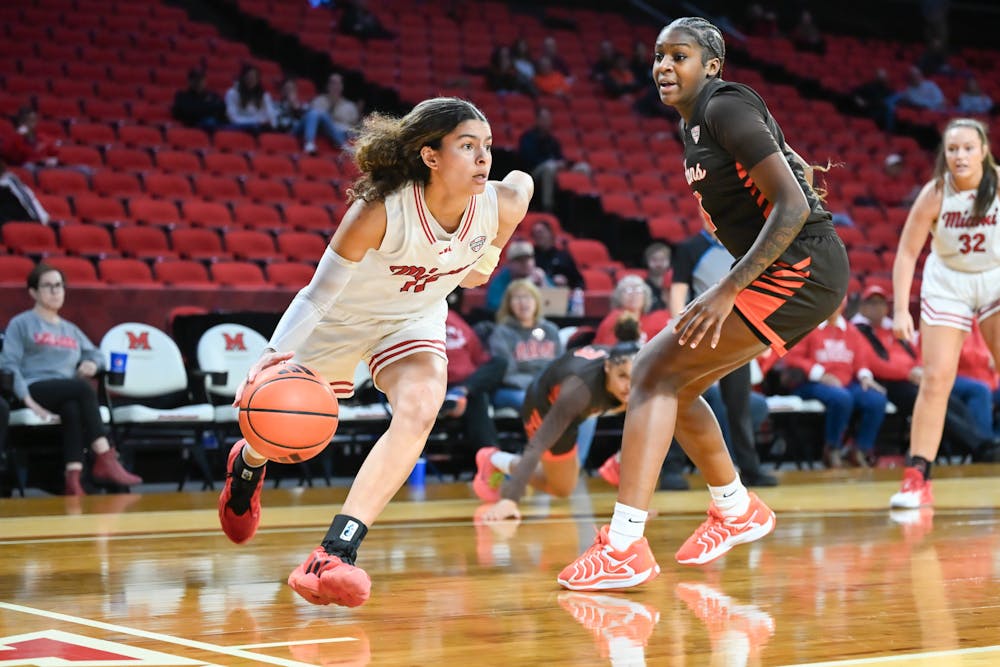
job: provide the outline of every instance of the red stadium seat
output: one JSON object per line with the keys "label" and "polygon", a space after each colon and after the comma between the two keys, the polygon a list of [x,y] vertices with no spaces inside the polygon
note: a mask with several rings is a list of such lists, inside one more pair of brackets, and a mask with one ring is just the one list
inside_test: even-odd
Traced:
{"label": "red stadium seat", "polygon": [[278,255],[272,237],[264,232],[253,230],[229,230],[224,235],[224,246],[237,260],[263,260],[267,261],[276,259]]}
{"label": "red stadium seat", "polygon": [[4,223],[1,228],[3,243],[11,250],[19,254],[38,255],[45,256],[62,254],[56,241],[55,233],[50,227],[34,222],[21,222],[13,221]]}
{"label": "red stadium seat", "polygon": [[257,264],[246,262],[227,262],[223,261],[212,264],[210,269],[213,280],[223,286],[240,287],[259,287],[268,284],[261,269]]}
{"label": "red stadium seat", "polygon": [[183,199],[191,196],[192,193],[190,181],[185,177],[177,174],[147,174],[144,179],[147,194],[153,197],[167,199]]}
{"label": "red stadium seat", "polygon": [[80,116],[80,111],[79,104],[76,98],[71,99],[62,97],[44,96],[39,95],[36,99],[36,108],[40,116],[62,120],[73,120]]}
{"label": "red stadium seat", "polygon": [[302,157],[298,164],[299,174],[304,177],[314,180],[335,180],[341,178],[341,172],[337,165],[329,160],[323,158],[313,157]]}
{"label": "red stadium seat", "polygon": [[60,244],[67,254],[90,257],[117,257],[120,253],[115,249],[110,233],[103,226],[88,224],[62,226],[60,230]]}
{"label": "red stadium seat", "polygon": [[252,152],[257,149],[257,143],[253,135],[246,132],[229,130],[219,130],[215,132],[213,139],[213,145],[216,150],[224,152],[236,152],[241,153]]}
{"label": "red stadium seat", "polygon": [[218,259],[231,259],[231,254],[224,251],[220,237],[215,231],[199,228],[179,228],[171,231],[171,239],[173,248],[181,257],[189,259],[206,259],[214,261]]}
{"label": "red stadium seat", "polygon": [[166,124],[174,121],[171,115],[169,105],[158,103],[135,101],[130,104],[131,113],[130,118],[134,121],[139,123],[154,124]]}
{"label": "red stadium seat", "polygon": [[162,229],[155,227],[133,226],[125,226],[114,229],[114,235],[115,245],[125,256],[141,259],[177,258],[177,253],[170,249],[167,235]]}
{"label": "red stadium seat", "polygon": [[241,203],[234,206],[234,217],[235,223],[241,226],[254,229],[281,229],[283,226],[281,218],[278,212],[273,206],[262,204]]}
{"label": "red stadium seat", "polygon": [[230,153],[209,153],[204,156],[204,166],[206,171],[213,174],[220,175],[242,176],[249,172],[249,168],[246,159],[243,155]]}
{"label": "red stadium seat", "polygon": [[163,144],[164,140],[162,133],[158,128],[144,125],[124,125],[118,128],[119,141],[127,146],[135,148],[156,148]]}
{"label": "red stadium seat", "polygon": [[80,144],[96,146],[111,144],[115,142],[117,138],[113,129],[106,124],[98,123],[74,123],[69,126],[69,135],[71,139]]}
{"label": "red stadium seat", "polygon": [[158,286],[152,275],[150,268],[146,263],[137,259],[127,259],[114,258],[110,259],[103,259],[98,262],[98,270],[100,278],[110,285]]}
{"label": "red stadium seat", "polygon": [[103,167],[104,163],[100,154],[95,148],[87,146],[69,145],[63,145],[58,148],[57,153],[58,160],[61,165],[79,165],[97,169]]}
{"label": "red stadium seat", "polygon": [[299,180],[292,182],[292,196],[295,201],[302,204],[311,204],[326,205],[338,202],[342,199],[337,192],[329,183],[320,181]]}
{"label": "red stadium seat", "polygon": [[293,262],[307,262],[318,263],[325,251],[327,244],[323,237],[318,234],[310,232],[286,231],[279,234],[276,239],[278,251]]}
{"label": "red stadium seat", "polygon": [[614,289],[614,282],[610,274],[605,271],[597,269],[581,269],[581,274],[584,280],[585,289],[589,291],[593,290],[598,291],[610,291]]}
{"label": "red stadium seat", "polygon": [[266,272],[268,280],[271,284],[276,286],[296,289],[300,289],[310,282],[315,269],[311,265],[307,264],[292,262],[272,262],[266,266]]}
{"label": "red stadium seat", "polygon": [[55,195],[38,194],[37,197],[42,206],[49,214],[50,218],[50,222],[67,222],[79,220],[73,212],[69,201],[65,196]]}
{"label": "red stadium seat", "polygon": [[102,122],[119,122],[123,119],[129,117],[129,107],[127,103],[123,101],[119,101],[95,99],[91,99],[83,101],[83,114],[94,121]]}
{"label": "red stadium seat", "polygon": [[36,263],[26,257],[9,255],[0,256],[0,285],[11,285],[24,288],[28,277]]}
{"label": "red stadium seat", "polygon": [[157,166],[160,170],[169,173],[183,173],[188,174],[201,172],[202,166],[200,159],[195,153],[186,151],[175,151],[165,150],[157,152],[156,157]]}
{"label": "red stadium seat", "polygon": [[250,177],[244,181],[244,190],[247,198],[253,201],[261,203],[272,203],[283,202],[289,198],[289,194],[288,189],[284,182],[278,180]]}
{"label": "red stadium seat", "polygon": [[40,190],[47,193],[66,195],[90,192],[90,186],[85,175],[79,171],[66,169],[46,169],[38,172],[37,177],[37,183]]}
{"label": "red stadium seat", "polygon": [[153,162],[149,153],[143,150],[127,148],[109,148],[105,155],[105,163],[112,168],[121,171],[147,171],[153,169]]}
{"label": "red stadium seat", "polygon": [[210,147],[210,141],[208,135],[203,131],[195,128],[177,127],[171,127],[166,130],[166,142],[171,146],[177,149],[187,150],[196,149],[204,149]]}
{"label": "red stadium seat", "polygon": [[293,178],[297,176],[297,172],[295,166],[290,159],[284,156],[262,154],[254,156],[251,160],[251,168],[260,176],[272,178]]}
{"label": "red stadium seat", "polygon": [[262,133],[258,139],[260,150],[269,153],[274,153],[284,155],[291,155],[299,152],[299,144],[297,139],[293,136],[289,134],[277,133]]}
{"label": "red stadium seat", "polygon": [[171,202],[147,198],[132,198],[129,202],[129,209],[132,219],[140,224],[170,227],[178,225],[181,221],[177,206]]}
{"label": "red stadium seat", "polygon": [[233,223],[233,217],[228,207],[218,202],[206,202],[195,200],[183,201],[181,207],[184,219],[189,224],[196,227],[205,227],[219,230],[229,228]]}
{"label": "red stadium seat", "polygon": [[243,192],[238,179],[230,176],[221,176],[199,175],[194,181],[195,193],[203,198],[208,200],[229,201],[239,200],[243,198]]}
{"label": "red stadium seat", "polygon": [[610,262],[610,257],[604,244],[598,241],[590,239],[570,239],[567,244],[567,250],[573,258],[579,268],[588,268],[593,266],[606,264]]}
{"label": "red stadium seat", "polygon": [[45,258],[46,263],[58,269],[63,273],[68,288],[101,286],[104,284],[98,278],[94,265],[91,261],[80,257],[70,257],[61,256]]}
{"label": "red stadium seat", "polygon": [[74,197],[74,205],[77,217],[83,222],[98,223],[119,223],[129,219],[122,204],[118,199],[87,194],[82,194]]}
{"label": "red stadium seat", "polygon": [[142,186],[137,176],[131,173],[102,170],[95,173],[92,177],[93,191],[101,196],[116,197],[129,197],[142,194]]}
{"label": "red stadium seat", "polygon": [[153,269],[156,279],[169,286],[182,287],[215,287],[216,285],[212,282],[204,265],[199,262],[190,260],[167,260],[155,263]]}

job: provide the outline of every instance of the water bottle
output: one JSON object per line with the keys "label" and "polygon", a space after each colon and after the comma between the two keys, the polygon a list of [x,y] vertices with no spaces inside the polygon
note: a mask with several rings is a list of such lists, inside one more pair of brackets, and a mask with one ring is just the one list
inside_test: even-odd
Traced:
{"label": "water bottle", "polygon": [[569,303],[568,314],[572,316],[582,317],[585,313],[584,296],[584,290],[578,287],[573,289],[570,295]]}

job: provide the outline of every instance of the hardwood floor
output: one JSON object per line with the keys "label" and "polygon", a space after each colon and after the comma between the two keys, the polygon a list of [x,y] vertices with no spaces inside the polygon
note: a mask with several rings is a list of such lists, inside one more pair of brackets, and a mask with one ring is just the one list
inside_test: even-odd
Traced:
{"label": "hardwood floor", "polygon": [[[676,565],[672,554],[703,518],[708,496],[695,477],[695,491],[657,494],[647,533],[663,571],[657,579],[625,595],[563,592],[554,581],[557,571],[591,543],[596,525],[605,521],[614,503],[613,490],[599,480],[585,480],[571,500],[530,497],[521,525],[475,526],[471,519],[477,504],[467,484],[429,484],[423,492],[405,487],[366,539],[358,562],[374,580],[372,599],[360,609],[312,606],[296,596],[283,581],[321,538],[346,489],[266,489],[262,529],[249,545],[232,546],[218,530],[214,493],[95,496],[76,502],[56,497],[0,500],[0,666],[61,664],[230,665],[747,665],[835,664],[1000,665],[1000,524],[1000,466],[948,466],[936,469],[936,509],[892,514],[885,508],[900,472],[783,472],[781,487],[760,492],[778,515],[776,532],[761,542],[739,547],[714,565],[693,568]],[[70,662],[42,662],[59,655]]]}

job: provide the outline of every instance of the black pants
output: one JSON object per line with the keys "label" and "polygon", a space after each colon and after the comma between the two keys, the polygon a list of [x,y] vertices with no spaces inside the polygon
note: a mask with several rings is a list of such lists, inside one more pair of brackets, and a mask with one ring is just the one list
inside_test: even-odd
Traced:
{"label": "black pants", "polygon": [[9,423],[10,407],[6,400],[2,397],[0,397],[0,459],[3,458],[5,450]]}
{"label": "black pants", "polygon": [[745,478],[753,479],[760,473],[760,460],[756,448],[752,416],[750,408],[751,386],[751,374],[750,365],[746,364],[720,379],[719,386],[722,398],[728,415],[731,453],[737,466]]}
{"label": "black pants", "polygon": [[465,412],[462,417],[465,436],[469,444],[476,448],[496,445],[498,438],[494,421],[489,415],[490,397],[500,385],[507,368],[507,358],[495,357],[475,370],[461,385],[467,389],[467,404]]}
{"label": "black pants", "polygon": [[[943,437],[951,443],[968,452],[974,452],[984,445],[982,436],[978,434],[975,424],[969,416],[968,409],[963,403],[952,396],[949,397],[944,426]],[[918,386],[906,380],[886,382],[881,383],[886,387],[888,399],[894,404],[901,415],[911,416],[918,393]]]}
{"label": "black pants", "polygon": [[107,435],[101,419],[96,393],[89,381],[78,378],[42,380],[30,384],[31,397],[45,408],[59,415],[62,423],[62,434],[65,463],[84,462],[84,448],[90,446],[97,438]]}

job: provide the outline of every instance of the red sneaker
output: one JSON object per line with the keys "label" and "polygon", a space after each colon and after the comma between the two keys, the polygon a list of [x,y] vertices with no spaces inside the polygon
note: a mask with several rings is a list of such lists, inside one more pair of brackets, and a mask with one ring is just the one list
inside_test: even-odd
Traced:
{"label": "red sneaker", "polygon": [[933,505],[932,483],[924,478],[923,474],[914,467],[907,467],[904,471],[901,490],[893,495],[890,500],[890,508],[915,509],[925,506]]}
{"label": "red sneaker", "polygon": [[289,586],[310,603],[318,605],[335,604],[350,607],[360,606],[369,599],[371,590],[371,580],[364,570],[342,560],[337,556],[329,554],[320,546],[315,549],[302,565],[298,566],[289,576],[287,582]]}
{"label": "red sneaker", "polygon": [[733,546],[754,541],[762,538],[774,530],[776,520],[773,511],[762,502],[755,493],[750,492],[750,506],[745,514],[739,517],[724,517],[713,502],[708,509],[708,518],[681,547],[674,557],[679,563],[699,565],[711,562],[727,553]]}
{"label": "red sneaker", "polygon": [[569,565],[564,568],[557,578],[558,583],[567,589],[581,591],[620,589],[637,586],[653,579],[661,572],[645,538],[640,538],[623,552],[616,551],[611,547],[608,536],[609,526],[605,525],[598,533],[594,544]]}
{"label": "red sneaker", "polygon": [[121,464],[114,449],[110,449],[95,457],[91,473],[96,482],[112,483],[122,486],[134,486],[142,483],[142,478],[127,471]]}
{"label": "red sneaker", "polygon": [[610,457],[602,464],[598,470],[599,475],[611,485],[617,487],[619,486],[620,474],[620,462],[618,458],[618,452]]}
{"label": "red sneaker", "polygon": [[65,485],[64,496],[84,496],[86,493],[81,482],[81,470],[65,470]]}
{"label": "red sneaker", "polygon": [[476,457],[477,472],[473,480],[473,489],[481,501],[489,503],[496,503],[500,498],[500,487],[503,481],[504,475],[491,461],[491,456],[495,453],[501,451],[496,447],[486,447],[478,450]]}
{"label": "red sneaker", "polygon": [[660,618],[660,613],[655,607],[622,597],[574,592],[563,592],[558,595],[558,603],[578,622],[593,634],[602,659],[612,658],[617,665],[616,657],[622,658],[621,664],[645,664],[644,662],[630,661],[634,657],[634,651],[645,646]]}
{"label": "red sneaker", "polygon": [[240,439],[232,448],[228,456],[226,482],[218,501],[218,510],[220,522],[223,531],[230,540],[238,544],[245,543],[253,537],[260,523],[261,509],[260,495],[266,473],[266,465],[260,468],[260,476],[254,480],[253,469],[240,466],[242,471],[239,477],[234,477],[234,469],[237,463],[243,463],[236,458],[242,456],[242,450],[247,441]]}

